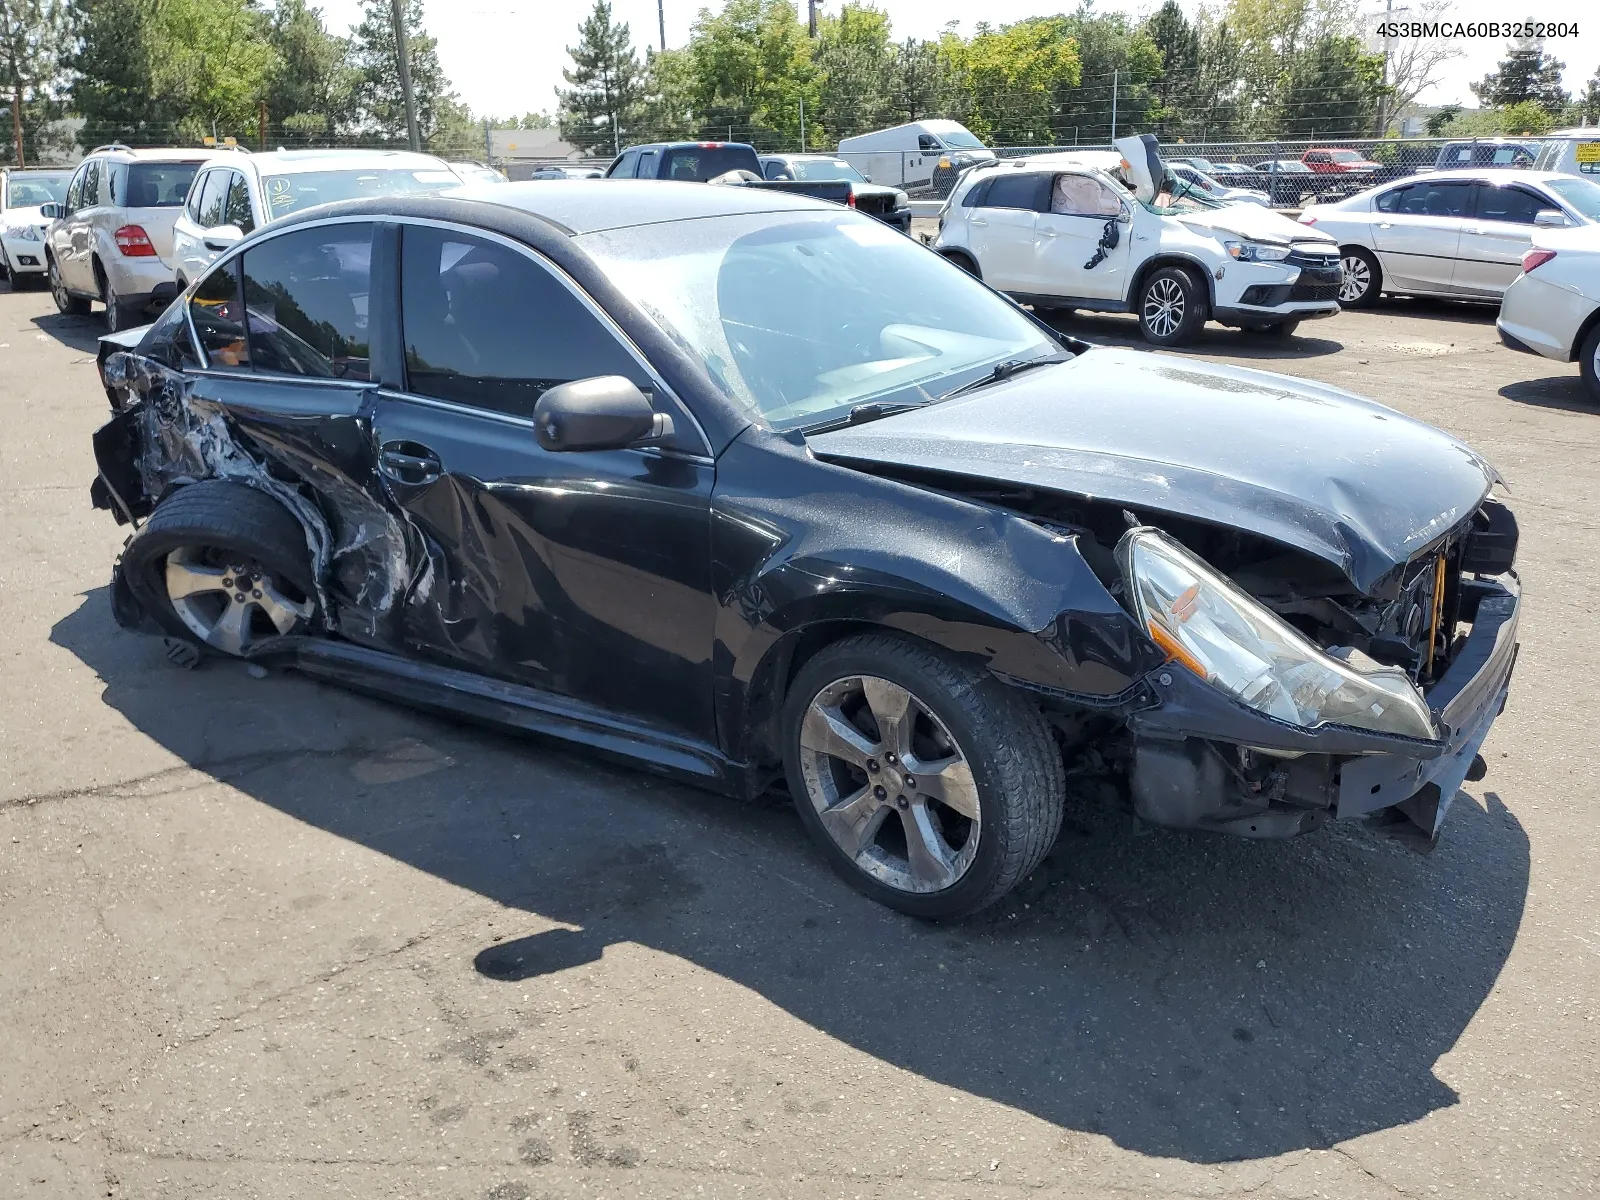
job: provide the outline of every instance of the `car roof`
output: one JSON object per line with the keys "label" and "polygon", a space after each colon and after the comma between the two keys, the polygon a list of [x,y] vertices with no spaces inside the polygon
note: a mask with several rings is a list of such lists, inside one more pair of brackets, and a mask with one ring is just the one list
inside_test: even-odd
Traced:
{"label": "car roof", "polygon": [[283,175],[315,171],[377,169],[439,170],[448,166],[443,160],[431,155],[406,151],[330,149],[326,150],[284,150],[252,154],[240,161],[249,163],[261,175]]}
{"label": "car roof", "polygon": [[769,158],[789,160],[803,159],[808,160],[818,160],[832,162],[841,161],[841,156],[835,153],[811,152],[798,153],[778,152],[777,153],[763,154],[760,158]]}
{"label": "car roof", "polygon": [[1540,184],[1572,177],[1561,172],[1542,171],[1528,169],[1481,167],[1419,172],[1416,176],[1410,176],[1394,182],[1405,182],[1412,179],[1436,180],[1441,179],[1486,180],[1493,183],[1528,182]]}
{"label": "car roof", "polygon": [[209,147],[135,149],[118,145],[110,145],[96,148],[85,157],[109,157],[135,162],[203,161],[226,156],[230,157],[239,152],[231,150],[222,151]]}
{"label": "car roof", "polygon": [[799,211],[842,211],[840,205],[791,193],[693,182],[594,179],[575,180],[559,189],[540,187],[536,181],[495,184],[471,184],[443,194],[517,209],[560,225],[575,235],[619,228],[708,217]]}

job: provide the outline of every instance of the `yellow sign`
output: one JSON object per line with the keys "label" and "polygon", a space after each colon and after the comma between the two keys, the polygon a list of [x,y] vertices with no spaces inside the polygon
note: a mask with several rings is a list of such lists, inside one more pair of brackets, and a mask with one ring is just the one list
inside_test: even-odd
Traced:
{"label": "yellow sign", "polygon": [[1600,163],[1600,142],[1587,142],[1578,144],[1575,148],[1576,161],[1580,163]]}

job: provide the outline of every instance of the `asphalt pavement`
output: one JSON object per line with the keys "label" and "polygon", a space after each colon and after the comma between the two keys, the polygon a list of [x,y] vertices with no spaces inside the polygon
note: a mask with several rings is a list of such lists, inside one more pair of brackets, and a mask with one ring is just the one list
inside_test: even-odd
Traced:
{"label": "asphalt pavement", "polygon": [[[1311,377],[1366,393],[1463,436],[1502,469],[1521,522],[1525,641],[1510,703],[1484,749],[1491,773],[1457,798],[1436,852],[1425,856],[1342,825],[1284,844],[1142,829],[1096,796],[1073,796],[1061,841],[1040,871],[1004,903],[963,925],[924,926],[864,901],[829,872],[783,802],[734,803],[535,741],[461,727],[278,672],[257,679],[232,662],[183,671],[110,619],[105,582],[125,532],[89,505],[90,435],[107,413],[92,364],[99,319],[57,317],[46,293],[0,293],[0,1110],[0,1197],[301,1199],[342,1196],[518,1200],[552,1197],[1578,1197],[1600,1192],[1595,702],[1600,412],[1585,401],[1575,370],[1502,349],[1487,311],[1402,303],[1306,325],[1287,343],[1213,328],[1189,354]],[[1130,317],[1072,322],[1088,338],[1135,345]]]}

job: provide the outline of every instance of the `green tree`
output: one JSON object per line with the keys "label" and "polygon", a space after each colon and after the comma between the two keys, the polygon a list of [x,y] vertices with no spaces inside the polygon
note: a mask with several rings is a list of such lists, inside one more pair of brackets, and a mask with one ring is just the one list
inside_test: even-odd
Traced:
{"label": "green tree", "polygon": [[894,66],[894,111],[897,120],[912,121],[932,116],[963,120],[968,115],[964,95],[961,91],[949,57],[940,41],[908,39],[896,47]]}
{"label": "green tree", "polygon": [[731,135],[753,141],[760,148],[785,148],[799,145],[799,101],[805,97],[810,108],[815,105],[814,76],[809,36],[790,0],[729,0],[717,16],[702,8],[693,28],[688,50],[693,81],[693,103],[703,133],[709,136]]}
{"label": "green tree", "polygon": [[1184,127],[1186,114],[1192,113],[1201,99],[1196,92],[1200,67],[1201,32],[1185,15],[1177,0],[1168,0],[1146,21],[1144,32],[1160,56],[1160,71],[1149,87],[1151,102],[1149,118],[1159,136],[1180,133]]}
{"label": "green tree", "polygon": [[643,98],[635,125],[640,140],[659,141],[685,140],[697,131],[693,103],[695,84],[690,53],[683,49],[658,51],[647,47],[643,75]]}
{"label": "green tree", "polygon": [[61,106],[54,93],[61,76],[72,36],[71,15],[66,5],[53,0],[0,0],[0,90],[9,98],[12,119],[11,162],[21,166],[37,158],[39,135],[44,124],[59,115]]}
{"label": "green tree", "polygon": [[610,152],[621,147],[625,132],[639,114],[643,90],[642,69],[635,52],[628,24],[613,21],[610,0],[595,0],[594,7],[579,28],[579,45],[567,48],[574,65],[562,73],[570,88],[558,92],[561,138],[591,153]]}
{"label": "green tree", "polygon": [[1600,124],[1600,66],[1587,83],[1585,91],[1578,100],[1579,114],[1589,124]]}
{"label": "green tree", "polygon": [[813,60],[817,72],[814,101],[808,102],[815,131],[810,134],[810,144],[821,144],[825,136],[833,141],[896,123],[902,111],[897,96],[897,52],[890,38],[890,24],[887,15],[870,5],[854,1],[845,4],[838,16],[821,20]]}
{"label": "green tree", "polygon": [[267,28],[268,39],[276,54],[276,64],[268,80],[265,98],[269,121],[290,130],[293,140],[307,142],[331,139],[350,113],[357,78],[347,63],[348,42],[326,30],[320,11],[304,0],[278,0]]}
{"label": "green tree", "polygon": [[1163,74],[1163,53],[1146,29],[1135,25],[1123,14],[1093,14],[1090,0],[1080,0],[1079,10],[1064,19],[1064,32],[1072,41],[1080,63],[1081,81],[1059,82],[1054,93],[1053,141],[1064,144],[1076,136],[1084,140],[1108,140],[1112,133],[1110,125],[1115,91],[1118,131],[1123,133],[1148,126],[1154,102],[1149,86]]}
{"label": "green tree", "polygon": [[1358,38],[1346,35],[1323,35],[1294,55],[1285,65],[1285,77],[1280,87],[1278,128],[1282,137],[1309,138],[1365,131],[1372,127],[1383,91],[1383,59],[1366,52]]}
{"label": "green tree", "polygon": [[1568,93],[1561,87],[1561,74],[1565,65],[1544,52],[1541,43],[1528,40],[1513,45],[1495,69],[1478,82],[1469,86],[1483,106],[1501,108],[1527,101],[1536,103],[1552,116],[1560,113],[1569,100]]}
{"label": "green tree", "polygon": [[[347,131],[364,141],[403,146],[408,142],[407,121],[390,0],[363,0],[363,20],[350,31],[348,64],[353,73]],[[459,137],[458,126],[466,111],[454,93],[438,59],[437,40],[425,32],[422,23],[422,0],[402,0],[402,14],[406,29],[409,68],[420,136],[429,147]]]}
{"label": "green tree", "polygon": [[1454,138],[1510,135],[1538,135],[1547,133],[1555,127],[1555,118],[1540,104],[1530,99],[1502,107],[1460,111],[1442,128],[1442,135]]}
{"label": "green tree", "polygon": [[995,29],[981,22],[969,42],[962,43],[948,33],[942,43],[967,95],[970,107],[967,124],[975,135],[993,145],[1050,144],[1053,140],[1054,99],[1060,88],[1077,86],[1082,76],[1078,55],[1064,18],[1028,19]]}

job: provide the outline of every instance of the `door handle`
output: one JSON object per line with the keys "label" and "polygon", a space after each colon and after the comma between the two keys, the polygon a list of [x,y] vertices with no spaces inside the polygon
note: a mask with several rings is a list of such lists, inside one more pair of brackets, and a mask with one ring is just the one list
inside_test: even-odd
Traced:
{"label": "door handle", "polygon": [[1058,236],[1058,232],[1047,230],[1041,230],[1037,232],[1039,237],[1054,238]]}
{"label": "door handle", "polygon": [[410,486],[419,486],[431,483],[438,479],[443,470],[441,461],[431,449],[416,443],[396,441],[384,444],[380,451],[379,464],[381,472],[394,481]]}
{"label": "door handle", "polygon": [[988,223],[986,219],[974,217],[969,222],[970,225],[978,227],[987,227]]}
{"label": "door handle", "polygon": [[1393,223],[1389,222],[1378,222],[1378,228],[1383,229],[1388,229],[1393,227]]}

